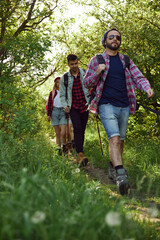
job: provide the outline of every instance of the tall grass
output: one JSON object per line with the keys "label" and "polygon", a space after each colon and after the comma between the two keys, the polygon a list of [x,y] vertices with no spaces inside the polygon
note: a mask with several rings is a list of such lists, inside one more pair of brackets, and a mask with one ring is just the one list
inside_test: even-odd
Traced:
{"label": "tall grass", "polygon": [[[128,169],[131,187],[134,191],[134,194],[139,193],[139,190],[141,195],[145,194],[149,194],[157,196],[160,196],[160,189],[159,185],[160,175],[160,141],[159,137],[155,138],[148,136],[144,136],[140,135],[137,137],[131,136],[131,133],[129,133],[125,141],[123,157],[123,163],[124,167]],[[106,133],[101,123],[99,123],[101,142],[102,142],[103,156],[101,152],[100,142],[97,128],[96,127],[96,122],[89,122],[86,137],[86,146],[85,150],[89,157],[92,164],[101,168],[105,169],[107,173],[109,160],[108,143]]]}
{"label": "tall grass", "polygon": [[[140,222],[134,219],[134,215],[130,213],[129,209],[125,208],[125,204],[129,201],[127,197],[122,197],[118,195],[112,195],[108,188],[100,184],[100,182],[91,180],[86,174],[64,156],[58,156],[55,147],[44,134],[39,134],[33,138],[27,138],[22,141],[13,139],[11,135],[6,140],[2,134],[1,142],[0,181],[0,239],[11,240],[19,239],[34,240],[38,239],[49,240],[73,240],[81,239],[104,240],[109,239],[119,240],[123,239],[142,240],[158,240],[158,233],[146,222]],[[106,165],[106,158],[107,150],[104,151],[104,155],[102,158],[99,149],[97,139],[92,139],[92,144],[88,138],[86,139],[85,152],[89,154],[94,164],[100,161],[102,167]],[[89,137],[89,129],[87,129],[88,135]],[[126,151],[125,155],[128,156]]]}

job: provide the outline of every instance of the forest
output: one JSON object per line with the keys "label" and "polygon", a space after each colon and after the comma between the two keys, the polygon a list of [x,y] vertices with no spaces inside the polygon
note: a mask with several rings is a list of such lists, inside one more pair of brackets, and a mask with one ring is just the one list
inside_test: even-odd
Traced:
{"label": "forest", "polygon": [[[1,95],[0,102],[0,193],[0,240],[37,239],[75,240],[79,239],[108,240],[160,240],[160,117],[160,0],[153,0],[84,0],[0,0],[0,91]],[[91,58],[98,53],[103,53],[104,49],[101,42],[103,34],[113,26],[121,32],[122,40],[120,52],[129,56],[149,81],[156,95],[150,100],[142,91],[136,90],[137,103],[140,104],[135,114],[130,116],[123,158],[129,173],[131,185],[131,192],[126,196],[120,196],[116,190],[116,186],[105,180],[104,176],[107,171],[107,162],[109,161],[108,142],[105,131],[101,123],[99,122],[103,151],[102,155],[94,116],[90,114],[86,132],[84,149],[89,157],[90,164],[94,170],[94,174],[88,173],[84,169],[80,169],[65,156],[58,156],[56,152],[56,144],[50,140],[55,138],[55,134],[48,121],[44,111],[46,100],[53,86],[53,81],[55,77],[63,75],[68,69],[66,56],[72,52],[78,56],[80,68],[86,69]],[[104,171],[102,177],[100,171]]]}

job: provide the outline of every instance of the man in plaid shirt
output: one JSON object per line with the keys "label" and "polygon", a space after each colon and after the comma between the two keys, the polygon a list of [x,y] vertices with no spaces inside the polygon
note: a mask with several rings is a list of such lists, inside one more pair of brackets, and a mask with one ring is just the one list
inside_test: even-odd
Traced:
{"label": "man in plaid shirt", "polygon": [[88,158],[83,155],[83,148],[86,125],[88,120],[88,95],[89,95],[88,91],[84,86],[82,81],[85,74],[84,70],[80,69],[78,66],[78,59],[76,55],[74,54],[69,54],[67,57],[69,69],[68,75],[68,79],[67,96],[66,95],[66,88],[64,84],[64,74],[61,78],[60,83],[60,99],[66,113],[66,114],[70,114],[70,117],[73,125],[74,131],[74,138],[75,146],[77,154],[76,162],[81,166],[83,166],[87,165],[88,159]]}
{"label": "man in plaid shirt", "polygon": [[83,80],[84,86],[88,88],[96,87],[96,95],[92,101],[89,107],[90,111],[94,113],[99,113],[102,123],[106,131],[109,142],[109,150],[110,156],[109,169],[109,176],[117,185],[121,194],[123,195],[128,193],[129,184],[126,170],[123,167],[122,157],[124,141],[126,136],[126,132],[128,124],[129,113],[135,113],[136,101],[135,92],[134,88],[136,87],[145,92],[148,96],[150,98],[154,96],[154,93],[151,87],[149,82],[143,75],[134,63],[129,58],[130,67],[125,69],[125,63],[124,56],[118,52],[121,42],[121,33],[116,29],[114,28],[107,31],[104,35],[102,39],[102,43],[105,49],[105,51],[102,55],[105,61],[105,64],[99,64],[96,56],[93,57],[90,62]]}

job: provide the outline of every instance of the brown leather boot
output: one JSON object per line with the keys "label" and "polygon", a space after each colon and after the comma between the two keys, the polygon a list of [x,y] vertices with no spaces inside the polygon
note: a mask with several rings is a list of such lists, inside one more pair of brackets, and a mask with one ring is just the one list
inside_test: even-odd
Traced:
{"label": "brown leather boot", "polygon": [[77,154],[76,162],[79,164],[79,167],[86,166],[88,162],[88,158],[83,155],[83,152],[81,152]]}

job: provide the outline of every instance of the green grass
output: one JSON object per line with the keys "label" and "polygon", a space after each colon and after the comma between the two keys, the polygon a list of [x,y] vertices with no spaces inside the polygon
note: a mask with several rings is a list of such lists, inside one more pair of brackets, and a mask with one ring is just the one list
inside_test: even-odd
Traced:
{"label": "green grass", "polygon": [[[159,189],[157,184],[159,179],[158,170],[158,156],[159,152],[158,143],[152,145],[143,139],[143,141],[137,139],[126,143],[124,155],[125,164],[128,169],[130,177],[133,181],[132,186],[133,190],[132,195],[123,197],[117,194],[115,187],[101,184],[100,181],[95,181],[88,177],[84,171],[79,169],[72,162],[68,161],[67,157],[57,155],[56,148],[44,134],[40,134],[33,138],[27,138],[22,141],[16,140],[10,137],[4,141],[4,137],[1,138],[0,183],[0,240],[17,240],[15,239],[37,240],[41,239],[46,240],[78,240],[76,239],[108,240],[112,239],[117,240],[127,239],[138,240],[159,240],[158,235],[158,223],[151,223],[140,217],[141,209],[146,209],[150,210],[159,209]],[[91,163],[96,166],[107,169],[108,153],[108,143],[104,131],[102,130],[102,138],[104,153],[103,157],[101,154],[96,129],[92,129],[88,125],[85,144],[85,154],[90,157]],[[151,153],[155,156],[150,160]],[[154,216],[149,215],[151,219]],[[159,213],[155,216],[158,217]]]}
{"label": "green grass", "polygon": [[[159,196],[160,194],[159,182],[160,176],[160,138],[153,139],[155,138],[147,138],[139,135],[139,138],[134,138],[130,136],[130,137],[126,139],[124,148],[123,159],[124,168],[128,169],[131,182],[131,186],[133,189],[135,194],[142,189],[144,194],[146,193],[148,194],[150,193]],[[99,138],[97,129],[91,125],[88,126],[86,137],[86,146],[85,150],[89,157],[93,165],[97,166],[106,170],[107,172],[109,157],[108,146],[108,142],[105,131],[101,124],[99,124],[103,149],[103,154],[102,156]]]}

